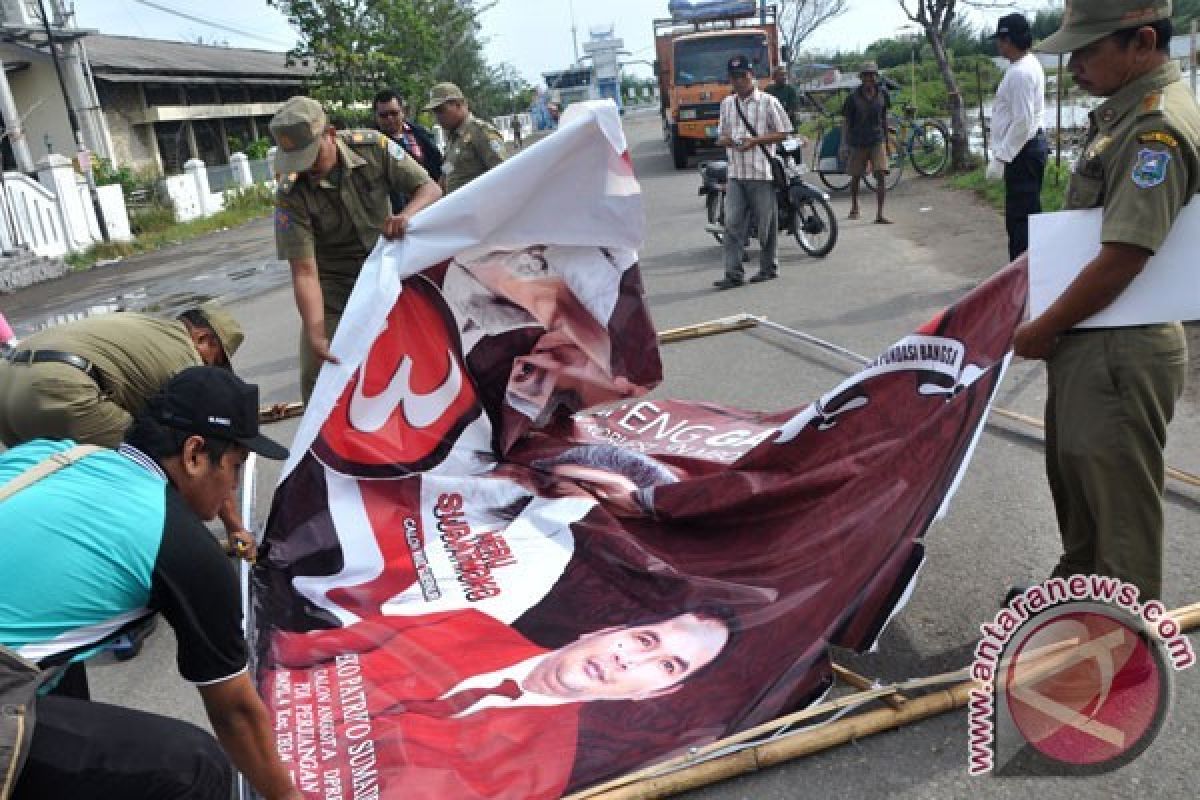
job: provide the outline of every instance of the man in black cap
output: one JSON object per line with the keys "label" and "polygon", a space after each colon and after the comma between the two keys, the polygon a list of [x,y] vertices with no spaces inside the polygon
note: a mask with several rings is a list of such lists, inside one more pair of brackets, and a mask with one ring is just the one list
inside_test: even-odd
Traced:
{"label": "man in black cap", "polygon": [[1009,259],[1013,260],[1028,249],[1028,217],[1041,212],[1040,198],[1048,148],[1042,125],[1045,108],[1045,75],[1040,63],[1030,51],[1033,44],[1032,30],[1026,18],[1019,12],[1002,17],[993,36],[1000,54],[1012,63],[1001,82],[993,103],[991,127],[993,151],[987,174],[992,181],[1003,177],[1006,191],[1006,225],[1009,242]]}
{"label": "man in black cap", "polygon": [[271,721],[248,674],[237,579],[228,559],[201,521],[214,519],[223,501],[234,491],[249,450],[275,460],[287,457],[287,450],[258,432],[258,388],[217,367],[192,367],[180,372],[137,414],[119,450],[97,448],[80,452],[72,442],[37,439],[0,454],[0,531],[4,532],[5,555],[0,565],[0,692],[9,692],[24,674],[40,675],[43,688],[54,687],[62,672],[161,612],[176,634],[178,671],[199,690],[216,737],[182,721],[43,690],[32,704],[33,725],[22,737],[20,728],[0,725],[0,756],[18,746],[28,757],[16,763],[14,800],[38,798],[206,798],[228,800],[232,782],[230,759],[264,797],[297,800],[301,797],[275,750]]}
{"label": "man in black cap", "polygon": [[713,284],[719,289],[736,288],[744,283],[742,259],[748,233],[751,208],[757,221],[761,249],[759,272],[750,278],[751,283],[776,279],[778,267],[776,255],[778,218],[770,150],[776,144],[783,141],[793,129],[786,112],[776,98],[758,88],[750,59],[739,55],[729,59],[728,70],[734,91],[721,102],[716,145],[727,148],[729,171],[725,202],[724,277]]}

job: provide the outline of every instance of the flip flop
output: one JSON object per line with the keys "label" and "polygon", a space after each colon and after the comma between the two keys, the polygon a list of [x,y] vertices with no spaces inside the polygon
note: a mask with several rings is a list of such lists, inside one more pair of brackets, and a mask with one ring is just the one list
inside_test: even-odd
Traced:
{"label": "flip flop", "polygon": [[893,224],[891,220],[882,217],[878,217],[874,222],[874,224],[878,224],[887,225]]}
{"label": "flip flop", "polygon": [[860,213],[856,211],[851,211],[848,215],[847,219],[852,220],[856,220],[860,218]]}

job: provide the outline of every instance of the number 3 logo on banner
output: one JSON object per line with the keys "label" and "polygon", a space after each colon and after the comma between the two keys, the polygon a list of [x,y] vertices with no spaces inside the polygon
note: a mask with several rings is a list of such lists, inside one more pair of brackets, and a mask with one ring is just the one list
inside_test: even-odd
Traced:
{"label": "number 3 logo on banner", "polygon": [[362,366],[355,372],[323,427],[313,449],[316,456],[332,470],[358,477],[396,477],[430,469],[443,461],[464,429],[479,416],[481,409],[472,383],[465,377],[453,318],[438,291],[423,277],[408,278],[381,331]]}

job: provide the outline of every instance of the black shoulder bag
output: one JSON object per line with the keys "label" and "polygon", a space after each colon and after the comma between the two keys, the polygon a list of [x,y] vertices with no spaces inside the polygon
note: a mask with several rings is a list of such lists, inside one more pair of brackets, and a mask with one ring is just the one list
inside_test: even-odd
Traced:
{"label": "black shoulder bag", "polygon": [[[786,188],[789,184],[787,173],[782,163],[772,156],[766,146],[760,143],[759,147],[766,157],[771,169],[773,184],[778,188]],[[743,123],[752,136],[757,138],[758,134],[745,115],[739,99],[735,96],[735,106]]]}

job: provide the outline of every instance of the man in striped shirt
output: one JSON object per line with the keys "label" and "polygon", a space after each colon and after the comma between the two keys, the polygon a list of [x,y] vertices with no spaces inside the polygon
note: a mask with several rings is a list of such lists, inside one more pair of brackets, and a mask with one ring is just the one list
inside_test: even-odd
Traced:
{"label": "man in striped shirt", "polygon": [[736,288],[744,283],[742,260],[748,234],[751,209],[757,222],[761,250],[759,271],[749,281],[757,282],[775,279],[778,268],[776,254],[778,226],[776,199],[768,153],[775,144],[783,141],[792,130],[792,125],[779,101],[758,89],[751,63],[745,56],[738,55],[729,60],[728,69],[734,92],[721,103],[717,145],[727,148],[729,167],[728,186],[725,201],[724,277],[713,284],[719,289]]}

